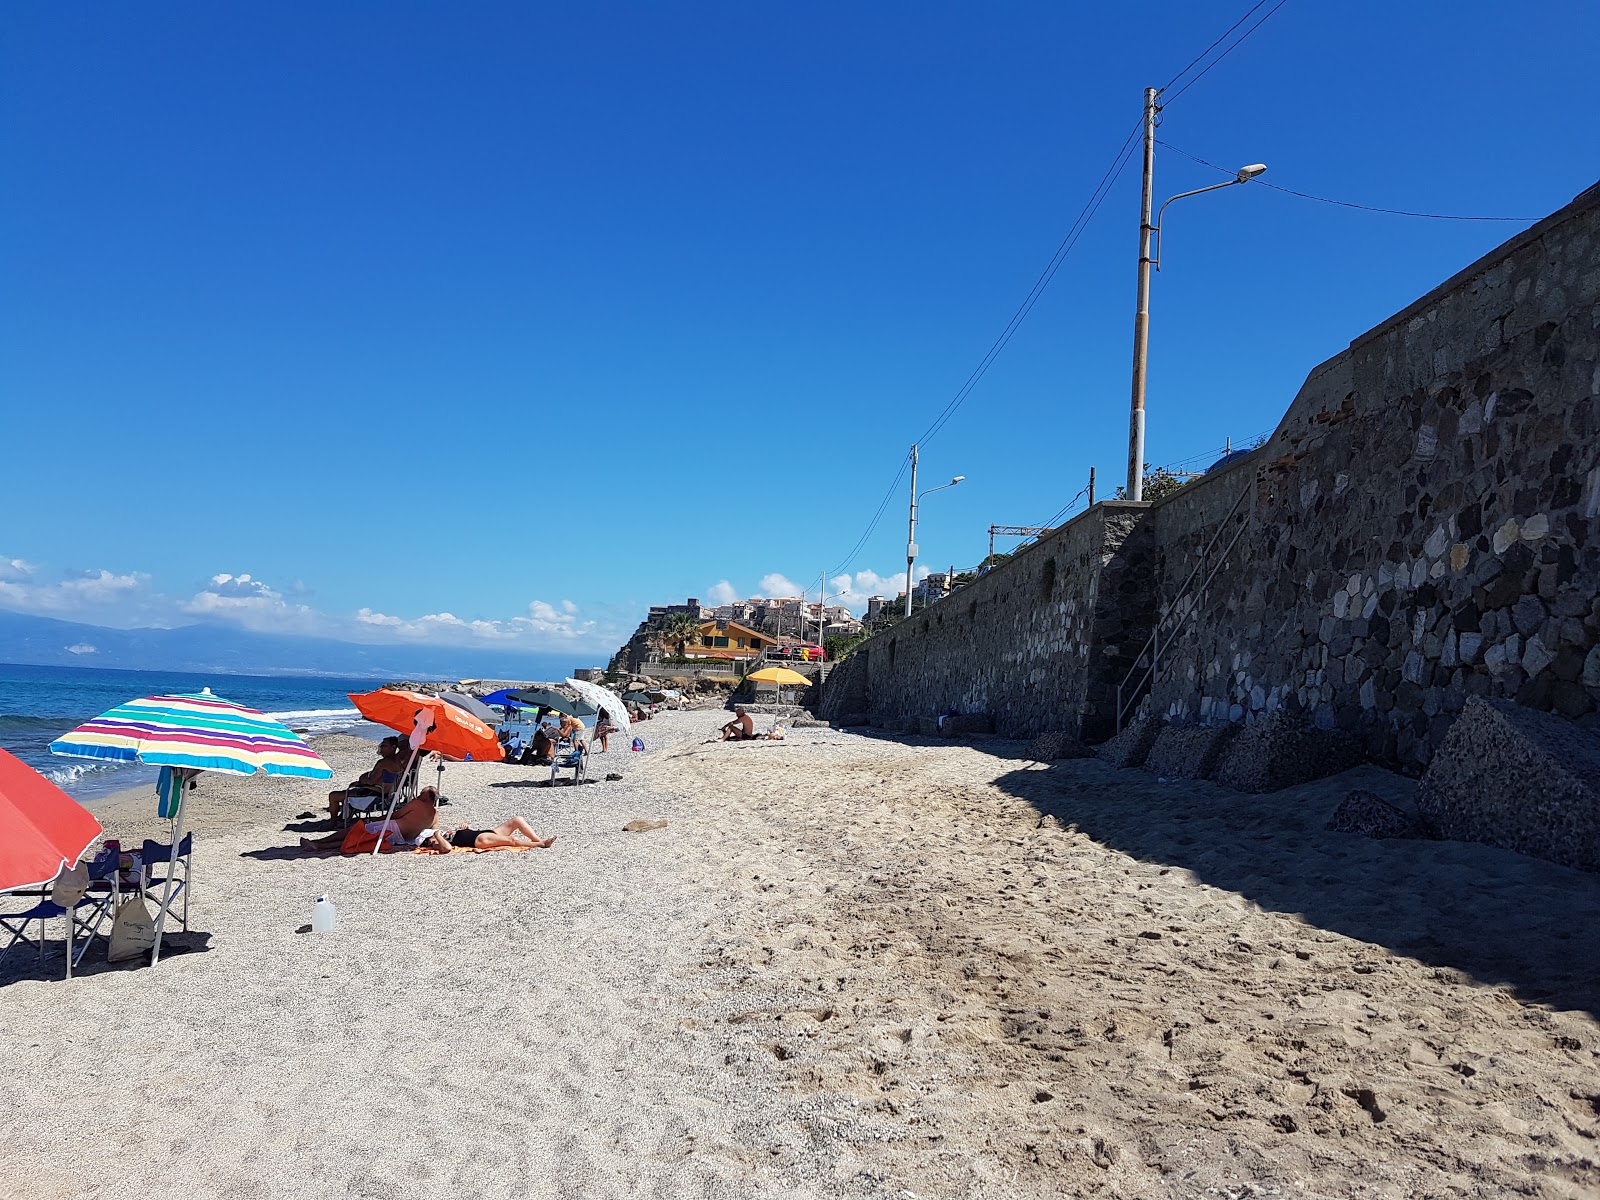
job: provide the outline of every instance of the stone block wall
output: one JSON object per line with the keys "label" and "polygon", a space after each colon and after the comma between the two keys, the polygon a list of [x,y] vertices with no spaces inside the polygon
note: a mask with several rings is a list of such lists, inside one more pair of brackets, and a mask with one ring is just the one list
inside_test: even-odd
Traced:
{"label": "stone block wall", "polygon": [[[1358,733],[1375,759],[1416,769],[1426,764],[1469,696],[1499,697],[1573,718],[1592,712],[1600,701],[1600,339],[1600,198],[1592,192],[1354,343],[1344,355],[1314,372],[1244,481],[1234,472],[1197,485],[1191,506],[1207,491],[1219,492],[1214,508],[1247,490],[1249,529],[1196,604],[1196,618],[1168,648],[1150,706],[1153,716],[1244,721],[1285,708],[1305,711],[1317,728]],[[1186,576],[1203,526],[1180,537],[1168,512],[1157,510],[1159,569],[1164,585]]]}
{"label": "stone block wall", "polygon": [[946,600],[868,642],[838,668],[823,699],[824,713],[861,712],[888,726],[949,709],[992,714],[998,732],[1019,737],[1056,729],[1099,741],[1116,727],[1116,692],[1164,612],[1158,672],[1143,706],[1149,715],[1207,724],[1250,723],[1281,712],[1361,739],[1372,758],[1420,771],[1470,696],[1497,697],[1578,719],[1600,709],[1600,190],[1599,186],[1479,261],[1311,372],[1267,446],[1153,506],[1103,503]]}
{"label": "stone block wall", "polygon": [[831,719],[867,712],[877,725],[914,729],[917,719],[948,711],[993,716],[996,733],[1017,738],[1060,728],[1109,735],[1113,720],[1110,678],[1123,674],[1146,636],[1154,604],[1154,578],[1142,519],[1146,505],[1110,501],[1087,512],[949,597],[868,641],[837,667],[824,690],[822,714]]}

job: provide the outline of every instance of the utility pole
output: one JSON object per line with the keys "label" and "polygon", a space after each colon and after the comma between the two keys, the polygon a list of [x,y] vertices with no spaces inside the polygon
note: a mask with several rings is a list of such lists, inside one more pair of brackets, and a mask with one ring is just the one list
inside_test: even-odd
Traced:
{"label": "utility pole", "polygon": [[918,446],[914,443],[911,452],[910,499],[907,550],[906,594],[904,615],[909,618],[912,613],[912,600],[913,568],[918,549],[915,540],[917,490]]}
{"label": "utility pole", "polygon": [[1088,506],[1092,508],[1096,501],[1096,468],[1091,466],[1089,475],[1088,494]]}
{"label": "utility pole", "polygon": [[1154,149],[1156,116],[1159,111],[1157,88],[1147,88],[1145,92],[1144,125],[1144,158],[1137,299],[1133,359],[1127,490],[1128,499],[1142,501],[1142,477],[1145,443],[1145,407],[1151,253]]}

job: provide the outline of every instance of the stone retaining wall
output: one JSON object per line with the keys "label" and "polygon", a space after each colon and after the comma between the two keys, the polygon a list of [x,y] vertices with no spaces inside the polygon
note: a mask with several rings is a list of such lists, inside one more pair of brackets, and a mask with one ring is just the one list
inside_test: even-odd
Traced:
{"label": "stone retaining wall", "polygon": [[[988,713],[1007,737],[1061,729],[1095,742],[1116,728],[1116,689],[1144,646],[1158,611],[1187,612],[1187,624],[1161,646],[1158,675],[1143,706],[1149,715],[1182,722],[1250,724],[1279,712],[1361,738],[1370,757],[1418,771],[1427,763],[1469,696],[1500,697],[1576,719],[1600,708],[1600,187],[1477,262],[1310,373],[1266,447],[1152,506],[1104,502],[951,597],[865,643],[837,669],[822,698],[824,715],[867,714],[876,725],[910,728],[938,712]],[[1223,523],[1231,527],[1206,557],[1201,554]],[[1227,555],[1234,522],[1244,527]]]}

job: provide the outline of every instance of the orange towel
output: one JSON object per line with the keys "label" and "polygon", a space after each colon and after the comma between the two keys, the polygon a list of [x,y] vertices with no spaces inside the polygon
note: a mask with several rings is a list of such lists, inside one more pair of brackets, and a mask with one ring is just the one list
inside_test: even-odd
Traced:
{"label": "orange towel", "polygon": [[[466,853],[475,854],[499,851],[511,851],[518,852],[530,850],[535,847],[525,845],[493,847],[484,849],[455,847],[450,853]],[[427,846],[419,846],[415,848],[414,853],[428,855],[437,855],[445,853]]]}

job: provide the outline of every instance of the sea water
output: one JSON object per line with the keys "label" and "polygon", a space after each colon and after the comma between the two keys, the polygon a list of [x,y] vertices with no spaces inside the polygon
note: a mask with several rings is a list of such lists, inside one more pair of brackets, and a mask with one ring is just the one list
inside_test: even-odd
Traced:
{"label": "sea water", "polygon": [[78,725],[130,699],[161,694],[194,693],[208,686],[219,697],[260,711],[305,735],[341,731],[376,738],[390,732],[362,720],[347,696],[351,692],[370,691],[385,681],[325,676],[207,674],[0,664],[0,745],[83,802],[128,788],[153,784],[157,770],[134,764],[120,764],[52,755],[48,743]]}

